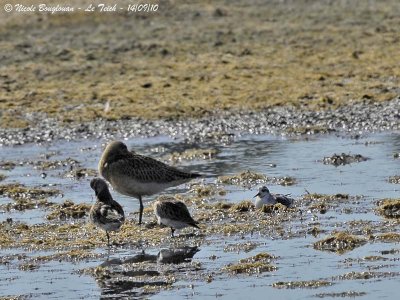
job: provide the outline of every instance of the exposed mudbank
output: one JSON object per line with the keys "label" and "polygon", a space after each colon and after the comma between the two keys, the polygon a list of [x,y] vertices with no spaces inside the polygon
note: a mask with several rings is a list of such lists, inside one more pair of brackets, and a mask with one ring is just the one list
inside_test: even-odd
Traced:
{"label": "exposed mudbank", "polygon": [[[44,143],[56,140],[73,140],[91,138],[104,138],[108,139],[142,137],[150,137],[158,135],[165,135],[175,137],[182,137],[189,143],[201,142],[206,143],[231,143],[238,135],[251,134],[261,134],[306,135],[330,132],[343,133],[349,133],[358,138],[361,133],[377,131],[399,130],[400,98],[392,101],[373,104],[354,103],[333,110],[311,111],[304,109],[285,107],[278,107],[270,108],[260,112],[227,112],[223,111],[198,119],[187,118],[180,120],[146,120],[139,118],[108,120],[99,119],[88,122],[63,124],[54,119],[41,115],[36,116],[40,120],[25,130],[0,128],[0,145],[35,143]],[[325,131],[311,129],[316,126],[327,129]],[[185,153],[186,157],[195,154]],[[206,156],[215,155],[209,152]],[[298,128],[306,129],[299,132]]]}

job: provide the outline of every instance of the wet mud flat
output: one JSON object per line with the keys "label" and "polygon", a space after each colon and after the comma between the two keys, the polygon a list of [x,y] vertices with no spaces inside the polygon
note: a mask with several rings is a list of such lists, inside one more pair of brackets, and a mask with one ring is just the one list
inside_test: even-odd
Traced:
{"label": "wet mud flat", "polygon": [[[303,136],[332,133],[344,136],[348,135],[356,137],[368,132],[393,131],[400,129],[400,98],[389,101],[378,103],[368,102],[347,104],[340,108],[330,110],[312,111],[304,108],[276,107],[259,111],[227,112],[220,111],[201,118],[148,120],[141,118],[132,118],[117,120],[107,120],[101,118],[88,122],[64,124],[43,114],[35,115],[35,125],[25,129],[15,128],[0,128],[0,145],[18,145],[28,143],[46,143],[56,140],[72,140],[100,138],[113,139],[120,137],[126,138],[149,137],[163,135],[184,139],[186,143],[229,143],[239,136],[250,134],[273,134],[287,136]],[[335,162],[339,164],[347,163],[348,159],[338,157]]]}
{"label": "wet mud flat", "polygon": [[[304,138],[261,135],[244,136],[227,145],[222,143],[203,150],[196,145],[162,136],[128,140],[128,146],[138,152],[158,158],[180,167],[205,173],[208,177],[165,193],[185,202],[200,225],[201,230],[185,229],[173,240],[168,228],[160,228],[155,222],[150,203],[158,196],[146,199],[143,227],[137,226],[138,201],[112,192],[115,199],[123,205],[128,217],[120,232],[111,234],[112,248],[107,250],[105,234],[88,223],[87,212],[94,199],[88,182],[96,173],[97,163],[105,141],[91,139],[53,142],[41,145],[3,146],[2,151],[1,173],[5,177],[0,183],[1,254],[0,259],[2,296],[65,298],[83,297],[88,298],[148,297],[155,298],[197,297],[214,298],[243,297],[250,292],[257,298],[267,293],[276,297],[301,298],[359,297],[365,299],[387,296],[398,283],[400,272],[399,259],[399,201],[397,185],[389,182],[387,176],[396,174],[398,161],[393,154],[400,152],[400,136],[395,133],[381,133],[352,138],[329,135]],[[293,209],[278,204],[256,210],[252,199],[261,185],[267,185],[273,193],[291,194],[296,200]],[[370,159],[337,166],[324,164],[322,159],[335,153],[358,153]],[[76,173],[85,175],[67,176]]]}
{"label": "wet mud flat", "polygon": [[[109,14],[96,13],[90,14],[80,11],[62,14],[19,13],[0,11],[0,47],[1,67],[0,128],[30,128],[45,118],[54,118],[62,124],[79,123],[98,119],[117,120],[141,117],[146,120],[201,118],[219,111],[226,112],[261,111],[273,107],[285,107],[306,108],[312,111],[331,110],[347,105],[350,101],[379,103],[392,100],[399,96],[399,70],[396,64],[400,59],[398,50],[400,11],[397,0],[375,1],[354,0],[289,1],[233,1],[227,0],[207,2],[161,1],[156,13],[129,13],[125,11]],[[82,0],[72,0],[69,5],[85,7],[86,2]],[[39,0],[26,0],[24,4],[39,4]],[[126,6],[131,1],[119,1],[119,5]],[[114,2],[93,0],[93,4]],[[58,0],[49,0],[47,4],[57,4]],[[21,1],[9,0],[10,5]]]}

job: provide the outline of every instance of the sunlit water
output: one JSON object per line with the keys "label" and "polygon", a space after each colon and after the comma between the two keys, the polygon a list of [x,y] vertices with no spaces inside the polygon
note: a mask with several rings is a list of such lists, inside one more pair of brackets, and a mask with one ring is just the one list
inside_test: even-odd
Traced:
{"label": "sunlit water", "polygon": [[[351,213],[340,213],[336,210],[330,210],[324,215],[317,215],[322,228],[330,232],[345,222],[353,220],[367,220],[377,223],[383,218],[373,212],[378,199],[400,197],[399,185],[388,183],[389,176],[400,175],[399,167],[400,159],[393,159],[393,153],[400,153],[400,133],[386,133],[366,136],[356,140],[334,136],[312,137],[308,139],[289,139],[272,136],[244,136],[229,145],[206,145],[221,150],[215,159],[207,160],[183,161],[178,167],[208,175],[205,182],[215,182],[216,176],[234,174],[248,169],[271,176],[290,176],[296,178],[297,184],[289,187],[270,185],[270,190],[275,193],[291,194],[295,198],[304,195],[305,191],[328,194],[345,193],[364,196],[359,202],[344,204],[339,210],[347,206],[351,209]],[[314,250],[310,245],[326,235],[316,237],[309,235],[299,238],[270,240],[257,235],[241,237],[235,236],[220,238],[215,236],[209,237],[192,259],[201,263],[202,267],[211,272],[229,264],[264,251],[279,257],[274,263],[279,270],[256,275],[217,275],[210,284],[203,280],[175,283],[175,289],[163,291],[151,297],[157,299],[195,298],[264,299],[290,299],[309,298],[321,293],[354,291],[367,293],[361,299],[395,299],[393,292],[397,290],[400,281],[399,277],[361,280],[334,280],[332,286],[315,289],[276,289],[271,286],[274,282],[325,279],[352,271],[368,271],[368,267],[360,263],[346,264],[342,262],[347,258],[360,258],[372,255],[380,255],[380,250],[399,249],[398,245],[378,242],[370,243],[342,255]],[[78,263],[52,261],[41,265],[38,270],[22,271],[18,269],[18,264],[0,265],[0,295],[26,295],[46,299],[76,299],[80,298],[97,299],[104,293],[92,277],[76,274],[79,269],[101,265],[105,259],[90,259]],[[84,140],[75,142],[63,142],[46,145],[33,145],[0,148],[1,160],[12,161],[42,160],[39,155],[55,151],[50,160],[73,158],[81,162],[82,167],[96,169],[104,141],[94,140]],[[67,198],[77,203],[94,201],[92,191],[88,186],[89,178],[76,180],[63,177],[66,168],[47,171],[36,170],[31,166],[24,165],[2,173],[8,176],[1,184],[17,182],[30,186],[53,185],[64,192],[64,198],[58,197],[50,200],[60,202]],[[197,147],[202,145],[187,145],[167,137],[157,137],[149,139],[138,139],[125,141],[129,147],[140,153],[158,158],[167,153]],[[370,157],[368,161],[337,167],[322,164],[323,157],[342,152]],[[30,224],[45,222],[46,210],[35,209],[22,212],[0,213],[0,221],[10,218]],[[258,187],[247,188],[238,186],[227,186],[228,192],[223,198],[235,203],[255,196]],[[400,272],[399,255],[386,255],[388,261],[369,262],[368,266],[379,266],[379,272]],[[249,252],[224,252],[224,246],[239,242],[256,242],[257,248]],[[126,212],[131,213],[138,210],[138,200],[114,193],[114,197],[123,205]],[[120,258],[133,256],[139,252],[131,249],[119,249],[112,253],[110,258]],[[0,251],[1,256],[18,253],[34,256],[48,254],[52,252],[31,253],[16,249],[4,250]],[[305,211],[304,223],[315,221],[316,216]],[[169,189],[169,193],[186,192],[185,185],[175,189]],[[160,249],[146,249],[148,253],[156,255]],[[11,201],[2,197],[0,205]],[[291,230],[295,231],[299,223],[293,223]],[[145,202],[151,201],[155,197],[146,197]],[[40,177],[43,172],[48,175],[44,178]],[[213,255],[217,256],[214,261],[209,258]],[[104,248],[95,250],[104,253]],[[137,218],[130,213],[129,218]]]}

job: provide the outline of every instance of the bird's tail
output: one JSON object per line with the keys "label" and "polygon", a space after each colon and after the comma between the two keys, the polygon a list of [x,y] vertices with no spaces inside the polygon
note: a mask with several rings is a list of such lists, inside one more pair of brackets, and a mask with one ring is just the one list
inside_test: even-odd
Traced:
{"label": "bird's tail", "polygon": [[192,178],[196,178],[204,176],[203,175],[196,173],[189,173],[189,177]]}

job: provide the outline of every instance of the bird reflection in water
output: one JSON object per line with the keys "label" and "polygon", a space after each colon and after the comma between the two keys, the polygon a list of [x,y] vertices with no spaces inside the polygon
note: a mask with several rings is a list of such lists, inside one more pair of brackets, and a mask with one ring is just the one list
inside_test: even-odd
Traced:
{"label": "bird reflection in water", "polygon": [[190,263],[195,254],[200,250],[197,246],[193,247],[185,246],[180,248],[160,249],[157,255],[147,254],[144,251],[131,257],[123,258],[116,258],[108,259],[104,262],[91,273],[101,289],[102,296],[107,296],[107,299],[119,299],[122,297],[139,297],[147,295],[152,292],[155,293],[163,287],[170,285],[169,276],[171,272],[176,273],[175,279],[179,280],[180,275],[185,276],[182,270],[195,271],[194,266]]}

